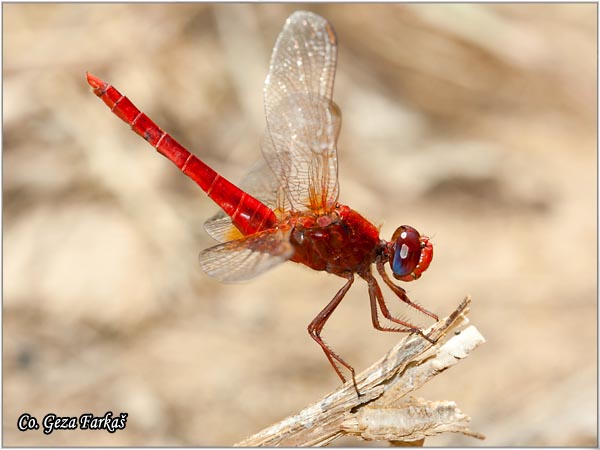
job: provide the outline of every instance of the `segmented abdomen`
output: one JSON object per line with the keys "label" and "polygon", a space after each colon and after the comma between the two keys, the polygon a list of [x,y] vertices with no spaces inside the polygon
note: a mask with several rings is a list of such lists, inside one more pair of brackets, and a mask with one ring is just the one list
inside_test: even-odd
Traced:
{"label": "segmented abdomen", "polygon": [[112,111],[116,115],[131,126],[132,130],[141,136],[153,146],[160,153],[175,164],[181,171],[197,183],[207,194],[214,201],[230,216],[234,225],[245,235],[249,235],[265,229],[274,227],[278,221],[273,211],[261,202],[238,188],[188,151],[172,137],[157,126],[147,115],[143,113],[125,96],[112,86],[91,74],[87,74],[88,83],[92,86],[94,92]]}

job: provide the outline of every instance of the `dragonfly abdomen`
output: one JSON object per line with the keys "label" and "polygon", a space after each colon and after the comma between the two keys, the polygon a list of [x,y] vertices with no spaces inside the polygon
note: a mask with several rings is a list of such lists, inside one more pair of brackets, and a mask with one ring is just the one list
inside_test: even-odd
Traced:
{"label": "dragonfly abdomen", "polygon": [[171,161],[186,175],[197,183],[207,194],[214,201],[230,216],[234,225],[245,235],[253,234],[264,229],[271,228],[277,223],[277,219],[273,211],[261,202],[243,191],[220,175],[209,166],[187,150],[134,105],[130,100],[111,85],[88,73],[87,78],[96,95],[103,100],[113,113],[131,126],[132,130],[149,142],[157,151]]}

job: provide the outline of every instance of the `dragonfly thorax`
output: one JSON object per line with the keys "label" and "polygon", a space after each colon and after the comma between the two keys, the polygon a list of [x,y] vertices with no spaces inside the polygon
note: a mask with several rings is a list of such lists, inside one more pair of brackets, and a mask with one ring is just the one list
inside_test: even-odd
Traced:
{"label": "dragonfly thorax", "polygon": [[379,232],[377,228],[358,213],[345,205],[340,205],[328,214],[319,215],[309,212],[303,213],[290,218],[292,228],[290,239],[295,251],[294,255],[291,260],[308,266],[315,270],[321,270],[340,275],[349,272],[356,273],[360,272],[373,263],[379,251],[380,243]]}

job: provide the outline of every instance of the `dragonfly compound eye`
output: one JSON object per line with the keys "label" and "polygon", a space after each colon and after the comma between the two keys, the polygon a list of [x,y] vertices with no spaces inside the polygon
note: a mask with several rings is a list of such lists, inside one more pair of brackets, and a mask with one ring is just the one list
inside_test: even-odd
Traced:
{"label": "dragonfly compound eye", "polygon": [[420,234],[412,227],[405,225],[398,228],[393,235],[392,239],[393,245],[393,252],[390,256],[390,265],[395,278],[400,279],[409,275],[415,271],[420,260],[422,249],[420,238]]}

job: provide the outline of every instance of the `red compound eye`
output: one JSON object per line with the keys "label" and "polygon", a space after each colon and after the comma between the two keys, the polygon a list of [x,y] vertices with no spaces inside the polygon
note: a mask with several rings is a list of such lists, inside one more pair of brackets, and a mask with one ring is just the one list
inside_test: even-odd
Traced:
{"label": "red compound eye", "polygon": [[419,233],[412,227],[404,225],[398,228],[393,235],[392,239],[393,243],[393,252],[390,256],[390,265],[395,278],[400,279],[413,273],[417,267],[421,257],[422,247]]}

